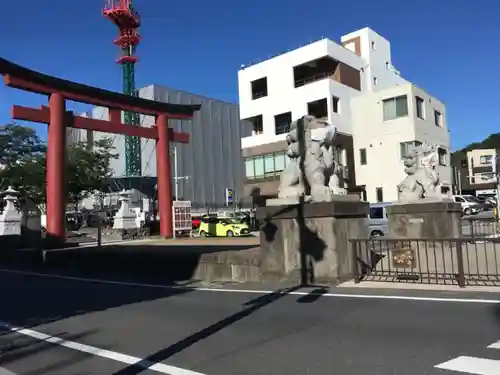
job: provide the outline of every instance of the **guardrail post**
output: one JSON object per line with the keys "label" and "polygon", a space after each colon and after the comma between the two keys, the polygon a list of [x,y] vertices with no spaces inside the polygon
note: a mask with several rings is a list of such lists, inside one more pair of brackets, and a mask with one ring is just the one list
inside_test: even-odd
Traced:
{"label": "guardrail post", "polygon": [[99,225],[97,227],[97,246],[100,247],[101,247],[102,241],[102,227],[103,226]]}
{"label": "guardrail post", "polygon": [[474,225],[473,220],[469,219],[468,220],[470,228],[470,234],[473,239],[475,237],[474,230]]}
{"label": "guardrail post", "polygon": [[455,241],[456,245],[457,259],[458,282],[458,283],[461,288],[465,288],[466,285],[464,267],[463,250],[462,246],[463,244],[461,240],[457,240]]}
{"label": "guardrail post", "polygon": [[350,252],[351,256],[352,266],[353,279],[356,284],[360,283],[360,278],[358,262],[357,246],[357,242],[356,241],[351,239],[349,242]]}

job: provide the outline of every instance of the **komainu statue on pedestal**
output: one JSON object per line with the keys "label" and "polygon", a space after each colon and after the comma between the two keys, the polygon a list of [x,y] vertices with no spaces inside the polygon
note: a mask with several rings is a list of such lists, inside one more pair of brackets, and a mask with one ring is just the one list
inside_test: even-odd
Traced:
{"label": "komainu statue on pedestal", "polygon": [[433,199],[442,200],[448,198],[447,195],[442,194],[441,190],[439,172],[435,169],[438,162],[438,154],[437,147],[424,143],[412,149],[404,161],[406,177],[398,187],[398,201],[417,201],[425,199]]}
{"label": "komainu statue on pedestal", "polygon": [[278,198],[297,198],[304,195],[306,201],[330,201],[334,195],[345,195],[346,191],[341,185],[341,178],[339,178],[339,169],[334,160],[333,143],[336,132],[336,128],[324,121],[320,121],[313,116],[304,116],[291,124],[287,139],[288,146],[287,155],[290,159],[288,164],[281,175]]}

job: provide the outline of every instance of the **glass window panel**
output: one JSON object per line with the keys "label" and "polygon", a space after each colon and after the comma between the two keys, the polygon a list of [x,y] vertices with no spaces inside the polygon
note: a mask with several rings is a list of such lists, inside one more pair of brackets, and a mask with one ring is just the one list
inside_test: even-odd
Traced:
{"label": "glass window panel", "polygon": [[264,171],[266,174],[270,173],[274,173],[274,156],[273,154],[269,154],[264,156]]}
{"label": "glass window panel", "polygon": [[276,172],[284,170],[285,166],[285,159],[286,157],[284,153],[276,153],[274,159],[274,167]]}
{"label": "glass window panel", "polygon": [[258,177],[263,176],[264,174],[264,158],[261,156],[257,156],[254,160],[254,166],[255,176]]}
{"label": "glass window panel", "polygon": [[403,96],[397,97],[395,100],[396,112],[396,116],[399,117],[403,117],[408,115],[408,109],[407,96],[405,95]]}
{"label": "glass window panel", "polygon": [[394,99],[388,99],[383,101],[383,120],[386,121],[396,118],[396,110],[395,103]]}
{"label": "glass window panel", "polygon": [[254,162],[253,158],[249,158],[245,160],[245,164],[246,176],[248,178],[253,178],[255,177]]}

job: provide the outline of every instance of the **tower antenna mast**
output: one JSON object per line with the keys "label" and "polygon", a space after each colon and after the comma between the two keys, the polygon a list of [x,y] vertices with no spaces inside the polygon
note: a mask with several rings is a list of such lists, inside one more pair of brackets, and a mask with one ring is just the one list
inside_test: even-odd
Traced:
{"label": "tower antenna mast", "polygon": [[[119,29],[119,36],[112,42],[120,48],[120,55],[116,62],[122,66],[123,93],[127,95],[138,96],[135,85],[135,65],[138,59],[135,55],[136,48],[139,44],[141,40],[138,30],[140,26],[140,17],[133,7],[132,0],[107,0],[106,6],[103,12],[105,17],[111,21]],[[137,137],[126,136],[125,143],[125,153],[126,161],[125,173],[127,177],[142,175],[141,166],[141,139]],[[133,126],[140,126],[140,117],[138,113],[130,112],[124,112],[124,123]]]}

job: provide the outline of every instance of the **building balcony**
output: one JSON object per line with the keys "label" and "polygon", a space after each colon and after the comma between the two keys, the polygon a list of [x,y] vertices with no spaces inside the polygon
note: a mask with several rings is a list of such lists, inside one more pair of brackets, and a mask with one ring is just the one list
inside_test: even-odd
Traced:
{"label": "building balcony", "polygon": [[297,88],[319,80],[328,79],[332,79],[344,85],[360,91],[361,89],[361,84],[360,71],[344,63],[338,61],[328,56],[313,60],[303,64],[298,65],[293,68],[294,78],[294,86]]}

